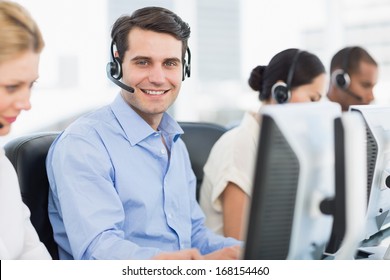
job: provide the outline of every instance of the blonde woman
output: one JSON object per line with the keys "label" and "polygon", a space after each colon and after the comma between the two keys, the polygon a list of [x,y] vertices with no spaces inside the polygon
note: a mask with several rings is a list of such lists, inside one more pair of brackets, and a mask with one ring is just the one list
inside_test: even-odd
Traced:
{"label": "blonde woman", "polygon": [[[38,26],[25,9],[18,4],[6,1],[0,1],[0,136],[8,134],[11,126],[22,110],[27,110],[31,109],[30,98],[31,89],[38,76],[38,68],[40,53],[44,46],[43,40]],[[51,259],[50,255],[44,245],[40,240],[30,220],[30,211],[22,201],[17,176],[12,165],[5,155],[3,148],[0,148],[0,259]]]}

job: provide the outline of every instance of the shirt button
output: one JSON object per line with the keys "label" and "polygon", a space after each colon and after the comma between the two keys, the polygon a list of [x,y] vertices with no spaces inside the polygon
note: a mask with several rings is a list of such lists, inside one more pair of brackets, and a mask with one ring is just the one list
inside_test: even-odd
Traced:
{"label": "shirt button", "polygon": [[172,219],[172,215],[170,214],[168,214],[168,218],[171,219]]}
{"label": "shirt button", "polygon": [[163,147],[161,150],[162,155],[163,154],[167,153],[166,152],[166,151]]}

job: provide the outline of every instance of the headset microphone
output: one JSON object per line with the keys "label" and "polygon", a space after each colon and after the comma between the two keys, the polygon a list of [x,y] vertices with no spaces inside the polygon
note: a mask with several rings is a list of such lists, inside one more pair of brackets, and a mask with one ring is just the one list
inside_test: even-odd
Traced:
{"label": "headset microphone", "polygon": [[357,94],[351,91],[349,88],[351,82],[350,81],[350,77],[347,72],[341,69],[338,69],[333,72],[331,77],[332,81],[333,85],[334,84],[340,89],[354,98],[360,101],[362,101],[363,98]]}
{"label": "headset microphone", "polygon": [[106,67],[107,77],[115,84],[121,88],[131,93],[134,93],[135,89],[121,82],[116,78],[115,78],[113,74],[112,65],[115,63],[113,62],[109,62]]}
{"label": "headset microphone", "polygon": [[[106,65],[106,69],[107,77],[114,83],[121,88],[131,93],[134,93],[135,89],[119,81],[122,77],[122,63],[120,58],[115,56],[114,53],[114,44],[116,43],[112,39],[110,51],[111,49],[111,61]],[[187,47],[186,51],[188,60],[187,62],[184,58],[183,65],[183,70],[182,81],[184,81],[185,77],[190,77],[191,69],[191,53],[189,48]]]}
{"label": "headset microphone", "polygon": [[351,96],[360,101],[364,100],[363,99],[363,98],[350,90],[349,87],[351,83],[350,75],[348,73],[348,67],[351,54],[357,47],[349,47],[347,49],[343,59],[342,69],[337,69],[332,73],[331,78],[332,83],[338,87],[340,89]]}
{"label": "headset microphone", "polygon": [[345,92],[356,99],[360,101],[364,100],[363,99],[362,97],[351,91],[347,88],[348,89],[344,89]]}
{"label": "headset microphone", "polygon": [[135,89],[119,81],[122,77],[122,65],[121,60],[119,57],[115,57],[114,54],[114,41],[112,41],[110,51],[111,49],[111,61],[107,64],[106,69],[107,77],[115,84],[121,88],[131,93],[134,93]]}

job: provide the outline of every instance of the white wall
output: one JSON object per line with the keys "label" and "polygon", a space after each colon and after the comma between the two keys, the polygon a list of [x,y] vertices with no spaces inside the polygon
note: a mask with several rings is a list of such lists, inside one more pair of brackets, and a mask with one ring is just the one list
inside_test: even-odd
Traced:
{"label": "white wall", "polygon": [[[266,65],[275,53],[290,47],[305,48],[317,54],[328,68],[330,57],[350,40],[361,45],[368,43],[364,36],[346,37],[345,27],[374,22],[386,22],[390,9],[390,0],[384,0],[264,0],[240,0],[240,18],[241,34],[239,38],[230,38],[241,42],[241,51],[240,76],[232,80],[211,83],[206,83],[199,78],[197,61],[199,57],[197,31],[197,0],[174,0],[174,11],[190,24],[192,33],[189,43],[192,51],[192,76],[183,83],[181,93],[172,111],[178,120],[183,120],[220,122],[225,125],[238,120],[245,110],[256,110],[260,105],[256,94],[246,85],[251,69],[260,64]],[[116,0],[69,0],[65,1],[29,0],[16,0],[29,10],[41,28],[46,44],[41,57],[40,76],[38,83],[33,91],[32,102],[33,108],[28,112],[24,112],[15,124],[10,135],[1,142],[21,134],[44,129],[55,123],[108,103],[114,98],[117,89],[106,77],[105,68],[109,59],[110,29],[112,23],[108,23],[107,2]],[[390,104],[390,79],[381,74],[376,91],[377,100],[383,104]],[[388,49],[372,47],[374,56],[379,61],[390,61]],[[380,34],[374,38],[385,38],[388,34]]]}

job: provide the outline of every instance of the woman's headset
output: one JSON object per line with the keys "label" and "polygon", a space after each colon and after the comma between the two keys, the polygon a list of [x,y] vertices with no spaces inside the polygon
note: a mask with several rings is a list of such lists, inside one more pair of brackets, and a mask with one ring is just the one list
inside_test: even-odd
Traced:
{"label": "woman's headset", "polygon": [[283,82],[277,82],[272,86],[271,93],[272,97],[277,101],[277,103],[281,104],[285,103],[289,101],[291,97],[291,85],[298,60],[299,57],[302,52],[301,50],[297,50],[297,51],[294,57],[291,65],[288,72],[287,79],[287,83]]}

